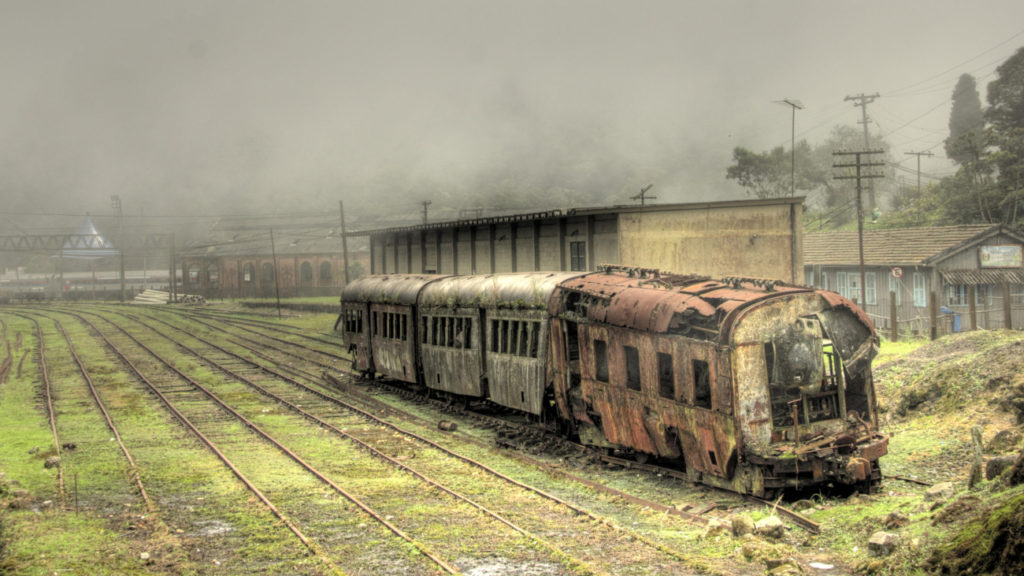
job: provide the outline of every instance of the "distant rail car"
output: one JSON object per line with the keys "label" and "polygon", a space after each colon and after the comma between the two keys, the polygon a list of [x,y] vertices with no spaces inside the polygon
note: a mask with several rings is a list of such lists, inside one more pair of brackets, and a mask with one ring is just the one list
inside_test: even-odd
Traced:
{"label": "distant rail car", "polygon": [[[120,297],[121,281],[119,273],[106,271],[93,277],[91,273],[83,272],[66,272],[62,281],[57,275],[50,276],[32,275],[23,278],[0,280],[0,301],[10,300],[31,301],[55,299],[80,299],[87,298],[108,299]],[[166,272],[135,270],[125,270],[125,289],[133,294],[147,288],[166,288],[169,284],[170,275]]]}
{"label": "distant rail car", "polygon": [[870,486],[881,479],[878,461],[887,451],[888,437],[879,432],[871,363],[879,343],[870,320],[854,303],[832,292],[768,281],[667,275],[646,269],[607,266],[593,273],[519,273],[459,276],[394,274],[367,276],[344,288],[336,330],[342,332],[356,369],[368,376],[383,376],[459,398],[480,399],[527,414],[586,444],[651,456],[685,470],[691,480],[761,497],[781,490],[830,484]]}

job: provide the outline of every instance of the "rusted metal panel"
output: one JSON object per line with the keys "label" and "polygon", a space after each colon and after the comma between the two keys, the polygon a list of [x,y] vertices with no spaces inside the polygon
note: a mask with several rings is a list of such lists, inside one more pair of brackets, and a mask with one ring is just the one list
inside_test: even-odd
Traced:
{"label": "rusted metal panel", "polygon": [[[371,346],[375,372],[388,377],[407,382],[416,383],[418,374],[416,353],[415,326],[412,307],[389,304],[370,304],[370,314]],[[391,314],[400,319],[405,317],[405,338],[389,336],[385,331],[385,314]]]}
{"label": "rusted metal panel", "polygon": [[[429,387],[457,394],[476,397],[486,396],[486,389],[483,384],[483,342],[479,311],[472,309],[420,308],[420,323],[417,334],[421,348],[422,366],[425,383]],[[443,333],[438,339],[438,330]]]}
{"label": "rusted metal panel", "polygon": [[549,320],[544,310],[493,310],[487,312],[484,323],[486,376],[489,399],[497,404],[535,414],[540,414],[542,410],[544,393],[548,379],[547,362],[549,350]]}

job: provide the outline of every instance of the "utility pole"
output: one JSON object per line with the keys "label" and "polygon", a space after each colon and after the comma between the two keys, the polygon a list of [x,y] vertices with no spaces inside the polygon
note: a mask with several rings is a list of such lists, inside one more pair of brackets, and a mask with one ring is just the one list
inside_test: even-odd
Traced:
{"label": "utility pole", "polygon": [[424,201],[422,202],[423,210],[423,225],[427,224],[428,218],[428,206],[432,204],[432,202],[428,200],[429,201]]}
{"label": "utility pole", "polygon": [[921,152],[905,152],[906,155],[917,155],[917,191],[920,196],[921,189],[921,170],[920,166],[921,160],[921,156],[933,156],[933,153],[929,151]]}
{"label": "utility pole", "polygon": [[[863,124],[864,140],[864,149],[866,150],[870,148],[868,129],[868,116],[866,110],[867,105],[871,103],[880,96],[877,92],[868,96],[863,93],[858,95],[845,97],[843,101],[853,101],[855,106],[860,107],[862,112],[862,119],[859,123]],[[876,206],[876,198],[874,188],[869,185],[869,209],[873,212]]]}
{"label": "utility pole", "polygon": [[863,223],[862,180],[867,179],[882,178],[884,174],[877,172],[862,172],[862,168],[883,167],[885,162],[874,162],[866,156],[874,154],[881,154],[885,150],[876,149],[860,151],[834,151],[832,156],[855,156],[855,163],[834,163],[832,168],[855,168],[855,174],[834,175],[834,179],[840,180],[847,179],[856,179],[856,196],[858,231],[859,266],[860,272],[860,300],[859,305],[863,307],[867,305],[866,301],[865,270],[863,244]]}
{"label": "utility pole", "polygon": [[343,206],[343,201],[339,200],[340,220],[341,225],[340,230],[342,242],[343,254],[343,265],[344,269],[343,274],[345,286],[349,283],[349,266],[347,244],[344,209]]}
{"label": "utility pole", "polygon": [[126,295],[124,257],[124,251],[125,245],[124,236],[123,215],[122,204],[119,195],[111,195],[112,206],[117,210],[119,223],[118,244],[120,275],[120,301],[123,305]]}
{"label": "utility pole", "polygon": [[777,103],[787,105],[792,108],[791,131],[791,196],[795,196],[795,113],[797,109],[803,110],[804,107],[800,101],[787,98],[781,101],[777,101]]}
{"label": "utility pole", "polygon": [[642,187],[639,194],[631,197],[632,200],[636,200],[639,199],[642,207],[645,205],[645,199],[649,198],[654,199],[658,198],[655,196],[646,196],[646,192],[650,190],[653,186],[653,184],[648,184],[646,187]]}
{"label": "utility pole", "polygon": [[279,320],[283,317],[282,316],[280,305],[280,294],[278,278],[278,273],[276,249],[273,230],[271,227],[270,232],[270,236],[272,251],[273,271],[275,290],[277,312]]}

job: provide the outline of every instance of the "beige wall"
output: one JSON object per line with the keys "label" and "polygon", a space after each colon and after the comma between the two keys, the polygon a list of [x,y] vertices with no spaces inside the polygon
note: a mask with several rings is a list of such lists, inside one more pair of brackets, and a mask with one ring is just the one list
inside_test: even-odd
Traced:
{"label": "beige wall", "polygon": [[619,215],[619,236],[620,262],[678,273],[694,273],[719,278],[730,276],[756,277],[797,282],[803,282],[801,241],[802,219],[802,205],[798,203],[767,201],[763,204],[726,205],[720,204],[666,211],[627,212]]}

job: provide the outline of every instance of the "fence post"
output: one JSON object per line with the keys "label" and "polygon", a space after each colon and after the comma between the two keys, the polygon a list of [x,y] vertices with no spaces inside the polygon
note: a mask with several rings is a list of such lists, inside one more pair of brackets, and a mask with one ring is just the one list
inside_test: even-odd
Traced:
{"label": "fence post", "polygon": [[890,311],[891,339],[895,343],[898,338],[898,308],[896,302],[896,291],[889,291]]}
{"label": "fence post", "polygon": [[938,336],[938,313],[937,298],[934,291],[929,291],[928,296],[929,322],[929,334],[930,340],[936,340]]}
{"label": "fence post", "polygon": [[977,330],[977,320],[976,297],[976,285],[968,285],[969,323],[969,328],[971,332]]}
{"label": "fence post", "polygon": [[1003,283],[1002,286],[1003,306],[1004,322],[1004,329],[1012,329],[1012,307],[1010,289],[1009,283]]}

